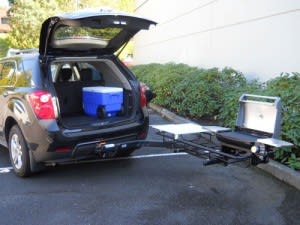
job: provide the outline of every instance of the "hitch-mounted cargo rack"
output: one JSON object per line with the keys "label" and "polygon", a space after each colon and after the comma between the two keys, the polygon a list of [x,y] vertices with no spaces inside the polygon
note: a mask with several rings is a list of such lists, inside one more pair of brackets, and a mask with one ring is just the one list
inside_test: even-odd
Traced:
{"label": "hitch-mounted cargo rack", "polygon": [[281,101],[279,97],[261,96],[255,95],[243,94],[239,100],[239,109],[235,129],[233,130],[229,128],[217,126],[203,126],[194,123],[155,125],[151,125],[163,139],[160,141],[135,141],[124,143],[112,143],[108,144],[104,143],[99,145],[98,152],[103,152],[113,150],[121,151],[131,144],[142,146],[161,147],[165,147],[175,151],[184,151],[194,156],[206,159],[203,165],[209,165],[219,163],[226,165],[242,161],[250,160],[253,165],[268,162],[269,158],[277,148],[294,146],[293,144],[279,139],[280,134],[281,112]]}

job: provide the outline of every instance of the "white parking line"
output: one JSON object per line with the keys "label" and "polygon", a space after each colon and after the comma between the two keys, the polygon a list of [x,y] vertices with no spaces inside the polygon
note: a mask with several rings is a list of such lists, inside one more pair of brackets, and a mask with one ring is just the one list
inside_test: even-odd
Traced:
{"label": "white parking line", "polygon": [[[139,155],[126,157],[118,158],[117,158],[99,159],[83,161],[75,162],[80,164],[83,163],[102,162],[111,161],[119,161],[131,159],[138,159],[149,158],[162,157],[179,156],[184,155],[188,155],[188,154],[184,152],[181,152],[177,153],[171,153],[157,154]],[[8,173],[12,171],[13,169],[13,167],[0,167],[0,174],[3,173]],[[62,163],[65,164],[74,164],[74,162],[65,162],[67,163]]]}
{"label": "white parking line", "polygon": [[157,154],[141,155],[126,157],[128,159],[134,159],[147,158],[160,157],[173,156],[184,155],[188,155],[188,154],[184,152],[181,152],[177,153],[171,153]]}
{"label": "white parking line", "polygon": [[0,168],[0,174],[3,173],[9,173],[12,169],[13,171],[13,167],[4,167]]}
{"label": "white parking line", "polygon": [[[132,159],[141,159],[146,158],[163,157],[177,156],[184,155],[188,155],[188,154],[184,152],[180,152],[178,153],[172,153],[156,154],[140,155],[125,157],[116,158],[98,159],[93,160],[81,161],[75,162],[76,163],[81,164],[85,163],[102,162],[116,161],[120,161]],[[73,162],[66,162],[62,164],[73,164],[75,163]]]}

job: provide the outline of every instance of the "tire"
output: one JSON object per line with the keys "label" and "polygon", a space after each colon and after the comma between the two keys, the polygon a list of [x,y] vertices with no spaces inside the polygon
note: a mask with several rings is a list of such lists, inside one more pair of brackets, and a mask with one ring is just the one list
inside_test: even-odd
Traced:
{"label": "tire", "polygon": [[97,109],[97,117],[101,119],[104,119],[106,116],[106,112],[104,108],[105,107],[99,106]]}
{"label": "tire", "polygon": [[20,129],[17,125],[14,125],[11,129],[9,135],[9,152],[11,163],[13,167],[14,171],[17,176],[24,177],[31,175],[30,162],[29,153],[27,145],[23,135]]}

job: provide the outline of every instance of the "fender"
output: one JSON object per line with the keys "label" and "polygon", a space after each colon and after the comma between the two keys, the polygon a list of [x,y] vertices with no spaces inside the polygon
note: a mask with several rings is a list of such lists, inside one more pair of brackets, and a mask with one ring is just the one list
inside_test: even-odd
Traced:
{"label": "fender", "polygon": [[23,102],[20,100],[16,98],[11,98],[8,103],[8,107],[12,114],[12,117],[17,121],[19,125],[21,124],[25,126],[27,125],[27,126],[31,124],[31,123],[28,112]]}
{"label": "fender", "polygon": [[30,129],[30,128],[32,124],[32,120],[30,120],[30,117],[28,113],[29,113],[21,99],[19,99],[15,97],[12,98],[7,101],[7,109],[8,109],[5,113],[4,118],[6,118],[4,128],[6,140],[7,141],[9,133],[9,130],[14,123],[17,123],[21,130],[23,134],[25,139],[27,140],[27,137],[25,136],[26,132],[23,131],[26,129]]}
{"label": "fender", "polygon": [[[17,98],[11,98],[8,103],[8,111],[6,117],[5,127],[6,135],[7,137],[12,120],[16,121],[21,130],[23,134],[25,139],[29,146],[28,147],[29,149],[34,151],[37,147],[36,140],[41,136],[43,136],[46,130],[51,131],[58,131],[59,129],[55,121],[56,120],[37,120],[33,112],[26,103],[24,103],[21,99]],[[33,133],[37,134],[33,136],[27,136]],[[47,142],[51,142],[53,141],[47,138]],[[36,123],[39,123],[39,126],[35,126]]]}

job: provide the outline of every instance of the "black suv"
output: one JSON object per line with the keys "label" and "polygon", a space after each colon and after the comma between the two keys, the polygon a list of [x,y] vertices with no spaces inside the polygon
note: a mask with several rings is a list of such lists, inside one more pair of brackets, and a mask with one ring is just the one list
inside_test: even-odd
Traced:
{"label": "black suv", "polygon": [[[42,25],[39,50],[26,50],[17,52],[13,55],[0,60],[0,143],[8,148],[12,165],[16,174],[20,176],[27,176],[42,169],[48,164],[61,163],[66,161],[118,155],[128,155],[140,145],[138,141],[146,138],[149,125],[149,119],[146,106],[148,100],[145,87],[141,85],[133,74],[118,58],[114,53],[127,43],[137,32],[156,24],[152,21],[127,14],[108,10],[89,10],[48,18]],[[119,146],[115,143],[124,143]]]}

